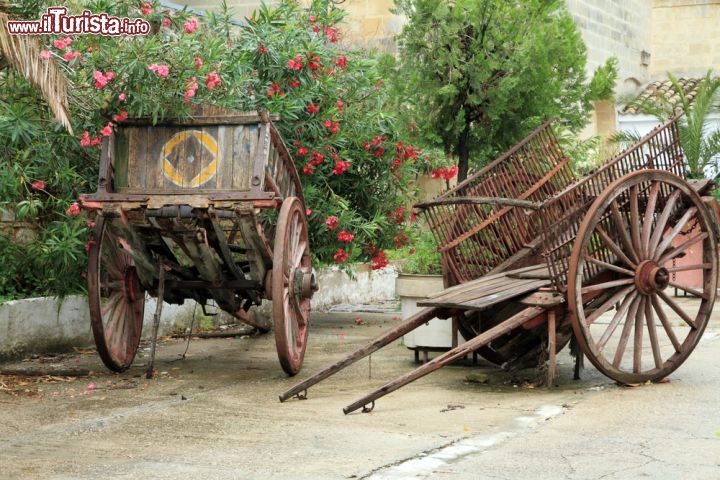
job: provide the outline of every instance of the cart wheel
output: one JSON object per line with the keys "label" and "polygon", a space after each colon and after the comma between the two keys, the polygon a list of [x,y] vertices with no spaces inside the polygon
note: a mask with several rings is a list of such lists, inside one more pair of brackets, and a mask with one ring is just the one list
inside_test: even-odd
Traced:
{"label": "cart wheel", "polygon": [[[717,242],[709,214],[700,198],[685,181],[665,171],[641,170],[629,174],[612,183],[594,202],[581,223],[571,255],[568,276],[568,301],[575,333],[582,350],[599,371],[618,382],[628,384],[661,380],[681,365],[697,344],[708,322],[716,295],[717,275]],[[693,271],[702,277],[702,286],[695,289],[673,282],[674,272]],[[691,247],[703,249],[703,259],[691,265],[675,267],[672,260],[683,256]],[[668,287],[675,287],[700,298],[698,302],[682,302],[670,296]],[[671,312],[678,316],[678,320],[670,320]]]}
{"label": "cart wheel", "polygon": [[306,213],[301,201],[295,197],[288,197],[282,204],[277,223],[273,256],[272,281],[271,285],[272,295],[272,308],[277,352],[283,370],[289,375],[295,375],[301,368],[307,343],[310,306],[310,299],[316,288],[311,264]]}
{"label": "cart wheel", "polygon": [[140,286],[134,263],[123,247],[121,239],[111,232],[106,221],[101,215],[96,218],[95,242],[91,242],[88,254],[88,297],[92,331],[98,352],[103,362],[110,370],[121,372],[130,367],[138,349],[142,330],[145,296]]}

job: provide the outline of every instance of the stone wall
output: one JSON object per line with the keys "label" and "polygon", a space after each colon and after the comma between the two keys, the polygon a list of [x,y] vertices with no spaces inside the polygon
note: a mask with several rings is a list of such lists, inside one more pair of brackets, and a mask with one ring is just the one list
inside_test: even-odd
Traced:
{"label": "stone wall", "polygon": [[652,58],[649,69],[653,80],[666,79],[668,70],[677,76],[702,76],[711,68],[720,75],[720,12],[720,0],[653,0]]}

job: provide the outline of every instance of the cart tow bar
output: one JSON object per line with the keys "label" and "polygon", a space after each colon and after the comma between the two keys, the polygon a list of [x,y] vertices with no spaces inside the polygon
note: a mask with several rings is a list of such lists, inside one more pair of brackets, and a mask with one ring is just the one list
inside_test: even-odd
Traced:
{"label": "cart tow bar", "polygon": [[150,379],[153,377],[157,338],[164,296],[165,266],[160,262],[158,272],[158,288],[156,309],[153,318],[153,327],[151,337],[151,346],[150,359],[148,363],[146,374],[146,378]]}

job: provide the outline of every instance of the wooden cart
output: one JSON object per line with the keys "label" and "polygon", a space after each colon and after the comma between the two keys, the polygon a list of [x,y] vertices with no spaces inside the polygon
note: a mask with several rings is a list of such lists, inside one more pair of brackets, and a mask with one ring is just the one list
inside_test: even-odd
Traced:
{"label": "wooden cart", "polygon": [[[602,166],[579,179],[573,174],[548,121],[489,165],[433,201],[418,205],[437,241],[443,259],[446,289],[417,304],[427,307],[397,327],[280,395],[280,401],[307,394],[305,389],[436,317],[451,319],[467,341],[344,408],[345,414],[360,408],[369,410],[377,398],[474,351],[506,369],[537,365],[546,370],[546,382],[554,382],[556,353],[570,342],[575,346],[577,376],[583,353],[604,375],[624,384],[661,380],[680,366],[696,346],[708,322],[716,296],[717,280],[718,205],[709,195],[712,181],[687,181],[677,125],[675,117]],[[684,310],[668,292],[670,286],[700,298],[691,311]],[[676,273],[694,271],[703,281],[696,289],[673,281]],[[690,249],[702,249],[701,261],[678,262]],[[675,325],[667,317],[671,310],[683,320]]]}
{"label": "wooden cart", "polygon": [[[305,352],[311,298],[317,287],[312,267],[305,205],[295,165],[268,115],[242,113],[206,106],[197,108],[190,120],[168,120],[153,126],[148,120],[129,120],[118,126],[113,134],[103,142],[97,193],[82,196],[80,202],[95,222],[89,249],[88,290],[92,329],[99,354],[108,369],[121,372],[131,365],[139,346],[146,292],[157,297],[154,338],[163,301],[179,303],[191,298],[204,307],[211,299],[218,307],[246,323],[268,332],[274,326],[278,356],[283,369],[292,376],[300,370]],[[249,309],[260,304],[262,299],[272,299],[272,322],[263,321]]]}

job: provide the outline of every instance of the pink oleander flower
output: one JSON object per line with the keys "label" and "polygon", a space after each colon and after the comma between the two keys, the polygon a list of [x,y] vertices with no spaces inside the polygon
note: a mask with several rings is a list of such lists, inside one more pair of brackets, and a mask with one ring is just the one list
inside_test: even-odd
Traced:
{"label": "pink oleander flower", "polygon": [[73,202],[66,211],[66,215],[71,216],[76,216],[80,214],[81,210],[79,205],[77,202]]}
{"label": "pink oleander flower", "polygon": [[31,188],[34,190],[44,190],[45,188],[45,182],[42,180],[37,180],[33,182],[32,181]]}
{"label": "pink oleander flower", "polygon": [[327,218],[326,217],[325,223],[329,230],[333,230],[338,227],[339,221],[338,217],[333,215]]}
{"label": "pink oleander flower", "polygon": [[186,33],[191,34],[195,32],[197,30],[198,26],[198,22],[196,18],[191,18],[183,24],[183,27]]}
{"label": "pink oleander flower", "polygon": [[343,249],[338,249],[334,256],[333,255],[333,259],[337,264],[344,263],[348,258],[349,254],[343,251]]}
{"label": "pink oleander flower", "polygon": [[207,75],[206,80],[206,84],[207,88],[212,90],[213,89],[218,86],[222,83],[222,81],[220,77],[216,71],[212,71]]}
{"label": "pink oleander flower", "polygon": [[113,120],[116,122],[121,122],[127,119],[128,118],[128,114],[126,110],[121,110],[119,113],[113,116]]}
{"label": "pink oleander flower", "polygon": [[101,135],[104,136],[109,136],[111,135],[113,130],[113,126],[114,126],[112,122],[108,122],[106,126],[101,130]]}
{"label": "pink oleander flower", "polygon": [[167,77],[169,74],[169,69],[170,68],[165,65],[159,64],[150,64],[152,65],[148,65],[148,69],[154,72],[155,73],[160,77]]}
{"label": "pink oleander flower", "polygon": [[168,18],[164,18],[162,21],[162,26],[166,28],[170,26],[171,24],[171,20]]}
{"label": "pink oleander flower", "polygon": [[197,56],[194,57],[194,62],[197,69],[200,69],[203,65],[203,61],[201,57]]}

